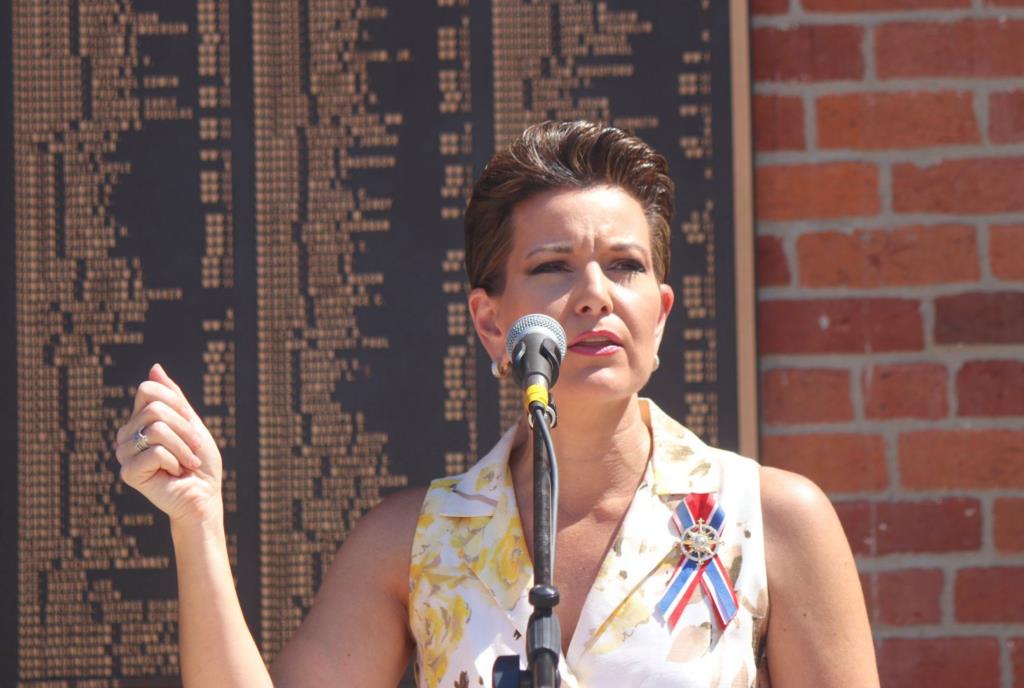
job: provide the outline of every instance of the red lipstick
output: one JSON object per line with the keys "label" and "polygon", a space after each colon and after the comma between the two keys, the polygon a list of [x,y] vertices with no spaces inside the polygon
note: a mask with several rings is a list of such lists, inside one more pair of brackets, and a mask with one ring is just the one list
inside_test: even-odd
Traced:
{"label": "red lipstick", "polygon": [[604,356],[611,355],[622,349],[622,342],[620,337],[613,332],[605,330],[593,330],[581,334],[574,338],[567,348],[574,353],[593,356]]}

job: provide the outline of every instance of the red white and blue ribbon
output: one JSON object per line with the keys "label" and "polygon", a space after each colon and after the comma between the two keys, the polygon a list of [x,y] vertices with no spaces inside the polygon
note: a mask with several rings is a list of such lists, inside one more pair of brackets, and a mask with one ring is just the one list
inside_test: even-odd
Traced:
{"label": "red white and blue ribbon", "polygon": [[673,514],[673,521],[678,529],[682,540],[682,556],[670,578],[667,589],[656,607],[673,630],[685,607],[699,584],[704,590],[723,630],[737,613],[738,603],[731,580],[718,555],[719,542],[718,537],[726,516],[712,494],[688,494],[680,503]]}

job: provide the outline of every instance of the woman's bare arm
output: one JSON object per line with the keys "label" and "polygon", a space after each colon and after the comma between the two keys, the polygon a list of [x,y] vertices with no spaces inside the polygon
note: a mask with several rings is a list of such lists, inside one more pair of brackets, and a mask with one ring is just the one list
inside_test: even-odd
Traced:
{"label": "woman's bare arm", "polygon": [[[122,479],[169,515],[178,577],[182,683],[189,688],[269,687],[273,685],[301,688],[334,684],[394,687],[402,673],[411,648],[405,612],[411,546],[424,488],[412,489],[390,497],[363,518],[335,558],[309,616],[273,664],[273,682],[244,619],[234,585],[226,545],[221,494],[221,456],[212,437],[179,388],[160,366],[153,366],[148,379],[139,386],[131,419],[117,432],[116,449]],[[147,437],[141,442],[136,434],[141,428]]]}
{"label": "woman's bare arm", "polygon": [[761,468],[762,507],[764,516],[770,611],[767,642],[768,662],[773,685],[782,688],[875,688],[879,682],[870,628],[857,572],[851,551],[835,511],[828,499],[816,485],[799,475],[772,468]]}
{"label": "woman's bare arm", "polygon": [[179,593],[179,645],[183,687],[194,688],[207,686],[269,688],[273,683],[243,616],[232,578],[222,525],[198,529],[176,527],[172,525]]}
{"label": "woman's bare arm", "polygon": [[407,609],[410,556],[416,524],[426,488],[411,488],[390,497],[362,518],[333,561],[310,612],[296,634],[274,661],[271,670],[277,687],[344,685],[393,688],[401,678],[413,648],[409,634]]}
{"label": "woman's bare arm", "polygon": [[178,565],[182,668],[185,686],[276,686],[280,688],[311,688],[329,685],[395,686],[401,677],[413,647],[407,631],[407,610],[409,558],[418,512],[426,488],[415,488],[393,496],[364,516],[335,557],[306,619],[278,656],[268,674],[243,617],[232,580],[222,528],[183,531],[172,528]]}

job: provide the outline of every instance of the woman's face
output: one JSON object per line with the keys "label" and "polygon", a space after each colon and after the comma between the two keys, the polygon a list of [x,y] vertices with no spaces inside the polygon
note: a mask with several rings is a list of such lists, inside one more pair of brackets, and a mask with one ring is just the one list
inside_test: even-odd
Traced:
{"label": "woman's face", "polygon": [[649,226],[641,205],[624,190],[608,185],[579,190],[556,190],[534,196],[514,207],[511,218],[512,244],[505,270],[505,287],[501,295],[490,295],[478,288],[470,295],[470,307],[477,330],[493,360],[505,360],[505,337],[512,324],[523,315],[540,312],[558,320],[565,330],[569,349],[562,363],[556,393],[562,401],[578,394],[600,394],[604,399],[625,398],[639,391],[650,375],[667,316],[673,302],[672,289],[658,281],[653,268]]}

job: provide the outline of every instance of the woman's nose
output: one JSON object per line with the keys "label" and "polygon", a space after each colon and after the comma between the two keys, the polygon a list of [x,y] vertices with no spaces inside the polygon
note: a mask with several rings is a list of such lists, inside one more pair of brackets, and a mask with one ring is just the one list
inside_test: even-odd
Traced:
{"label": "woman's nose", "polygon": [[600,313],[604,314],[612,312],[612,301],[608,279],[600,265],[591,262],[580,274],[579,280],[574,290],[575,294],[574,310],[579,314]]}

